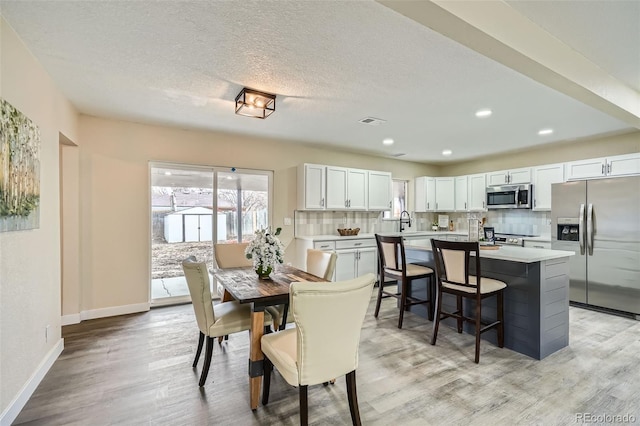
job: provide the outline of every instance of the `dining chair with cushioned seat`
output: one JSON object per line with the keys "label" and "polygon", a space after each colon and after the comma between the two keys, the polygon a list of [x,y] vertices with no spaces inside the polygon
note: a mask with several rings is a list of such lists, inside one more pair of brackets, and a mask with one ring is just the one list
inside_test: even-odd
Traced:
{"label": "dining chair with cushioned seat", "polygon": [[[314,249],[307,249],[306,272],[313,274],[326,280],[331,282],[334,272],[338,255],[332,251],[325,251]],[[293,323],[293,319],[291,315],[287,315],[288,306],[284,305],[278,305],[276,306],[270,306],[266,308],[273,318],[274,328],[279,327],[280,330],[284,330],[287,323]],[[286,322],[281,320],[286,317]]]}
{"label": "dining chair with cushioned seat", "polygon": [[327,285],[323,283],[295,282],[291,284],[289,306],[296,327],[262,336],[261,345],[264,356],[264,382],[262,404],[267,405],[269,397],[271,372],[274,366],[288,383],[299,388],[300,414],[300,425],[308,424],[308,407],[307,396],[308,386],[327,382],[332,378],[346,375],[347,392],[352,422],[355,426],[361,424],[357,401],[356,382],[356,371],[358,364],[358,352],[361,329],[369,303],[375,279],[374,275],[370,273],[351,280],[338,282]]}
{"label": "dining chair with cushioned seat", "polygon": [[[400,304],[400,310],[398,324],[398,328],[402,328],[404,313],[411,305],[423,304],[427,305],[428,318],[432,321],[434,308],[433,297],[433,282],[434,272],[430,267],[406,263],[406,258],[403,237],[376,235],[376,241],[378,249],[379,263],[379,284],[378,293],[374,315],[377,319],[382,299],[390,297],[398,299]],[[426,290],[426,298],[422,299],[409,295],[409,287],[412,280],[428,278]],[[392,291],[385,290],[385,276],[400,284],[400,292],[397,291],[397,287]]]}
{"label": "dining chair with cushioned seat", "polygon": [[[481,276],[481,264],[479,242],[451,242],[432,239],[431,241],[436,269],[437,285],[436,312],[431,343],[435,346],[440,320],[451,317],[456,319],[458,333],[462,332],[464,320],[475,325],[475,363],[479,363],[481,333],[497,327],[498,341],[498,347],[504,347],[504,331],[503,294],[506,284],[501,281]],[[482,300],[491,296],[497,296],[496,314],[497,320],[489,323],[482,322]],[[442,307],[442,298],[445,293],[450,294],[456,297],[456,312],[443,312]],[[473,318],[465,316],[462,302],[463,298],[475,300],[475,314]],[[475,267],[473,271],[469,268],[472,253],[475,257]]]}
{"label": "dining chair with cushioned seat", "polygon": [[[197,261],[193,255],[181,262],[187,283],[199,330],[199,341],[194,361],[192,367],[196,367],[202,351],[203,344],[206,337],[206,348],[205,359],[198,386],[204,386],[210,366],[212,354],[214,338],[251,329],[251,308],[249,304],[240,304],[235,301],[222,302],[214,305],[212,301],[209,276],[206,263]],[[265,312],[264,322],[266,327],[271,324],[272,320],[269,314]]]}
{"label": "dining chair with cushioned seat", "polygon": [[[216,243],[214,246],[214,256],[216,261],[217,267],[221,269],[243,267],[252,267],[253,265],[252,260],[246,258],[245,251],[249,243]],[[220,297],[223,298],[223,290],[221,285],[217,285],[217,291]]]}

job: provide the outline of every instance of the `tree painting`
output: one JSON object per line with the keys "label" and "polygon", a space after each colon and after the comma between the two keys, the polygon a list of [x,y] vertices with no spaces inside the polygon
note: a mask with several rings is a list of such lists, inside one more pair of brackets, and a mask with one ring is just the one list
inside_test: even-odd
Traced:
{"label": "tree painting", "polygon": [[0,231],[12,231],[39,228],[40,172],[39,152],[40,148],[40,135],[39,128],[27,117],[6,101],[0,98]]}

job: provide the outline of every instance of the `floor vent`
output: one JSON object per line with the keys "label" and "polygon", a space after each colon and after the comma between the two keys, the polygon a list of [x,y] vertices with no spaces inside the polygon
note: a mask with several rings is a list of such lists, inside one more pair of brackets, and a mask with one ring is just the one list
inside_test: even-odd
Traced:
{"label": "floor vent", "polygon": [[386,120],[381,119],[372,117],[366,117],[357,121],[361,122],[359,123],[375,126],[386,123]]}

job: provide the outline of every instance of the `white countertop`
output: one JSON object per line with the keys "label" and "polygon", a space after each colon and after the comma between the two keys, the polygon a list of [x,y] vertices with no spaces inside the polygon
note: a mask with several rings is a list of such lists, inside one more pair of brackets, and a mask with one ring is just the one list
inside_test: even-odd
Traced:
{"label": "white countertop", "polygon": [[[510,261],[524,263],[531,263],[567,257],[575,255],[575,252],[571,251],[554,250],[503,245],[497,250],[480,250],[480,257],[493,259]],[[431,245],[428,246],[423,243],[414,243],[411,241],[407,241],[404,246],[419,250],[432,251]]]}
{"label": "white countertop", "polygon": [[[437,235],[445,236],[448,235],[460,235],[467,236],[469,232],[457,231],[411,231],[409,232],[380,232],[379,235],[390,236],[417,237],[431,237]],[[309,241],[330,241],[345,240],[360,239],[375,238],[375,234],[369,233],[370,234],[361,233],[356,236],[323,235],[301,236],[296,236],[297,239]]]}

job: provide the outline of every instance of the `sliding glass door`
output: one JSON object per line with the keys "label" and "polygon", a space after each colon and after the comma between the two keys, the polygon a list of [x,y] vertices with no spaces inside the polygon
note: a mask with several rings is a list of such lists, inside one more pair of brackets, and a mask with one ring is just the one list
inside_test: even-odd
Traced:
{"label": "sliding glass door", "polygon": [[[269,224],[271,205],[272,172],[229,168],[208,167],[161,163],[152,163],[150,167],[151,201],[151,305],[160,305],[185,302],[190,300],[181,265],[182,260],[192,255],[212,268],[214,243],[237,243],[251,239],[254,231]],[[212,289],[214,297],[218,294]]]}

